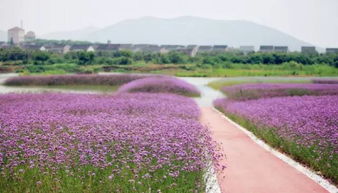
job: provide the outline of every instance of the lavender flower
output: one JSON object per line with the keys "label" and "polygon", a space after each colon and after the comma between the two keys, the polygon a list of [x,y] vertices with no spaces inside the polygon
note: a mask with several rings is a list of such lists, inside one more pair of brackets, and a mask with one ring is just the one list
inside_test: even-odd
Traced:
{"label": "lavender flower", "polygon": [[[212,141],[207,129],[200,124],[198,120],[200,112],[193,100],[182,96],[167,94],[151,94],[147,93],[111,95],[59,94],[43,93],[45,94],[10,94],[0,95],[0,171],[14,169],[21,166],[28,166],[43,170],[47,168],[52,171],[63,169],[67,170],[89,165],[99,168],[114,168],[107,178],[112,179],[114,175],[118,176],[126,170],[130,170],[135,176],[148,177],[155,171],[165,169],[170,173],[177,175],[181,172],[202,171],[206,168],[210,159],[217,160],[219,156]],[[94,176],[96,171],[88,171],[88,176]],[[150,174],[140,173],[146,169]],[[66,175],[72,175],[71,171]]]}
{"label": "lavender flower", "polygon": [[159,93],[171,93],[183,95],[188,96],[199,96],[200,92],[192,85],[182,80],[172,77],[160,76],[162,77],[153,77],[141,79],[136,80],[128,83],[120,87],[120,88],[117,93],[136,92],[140,92]]}
{"label": "lavender flower", "polygon": [[338,84],[338,79],[313,79],[312,82],[318,84]]}
{"label": "lavender flower", "polygon": [[261,83],[259,84],[248,84],[236,85],[228,87],[223,87],[222,90],[227,96],[228,98],[238,100],[245,100],[263,98],[277,97],[286,96],[294,96],[313,95],[317,96],[326,95],[338,95],[338,84],[294,84],[272,83]]}

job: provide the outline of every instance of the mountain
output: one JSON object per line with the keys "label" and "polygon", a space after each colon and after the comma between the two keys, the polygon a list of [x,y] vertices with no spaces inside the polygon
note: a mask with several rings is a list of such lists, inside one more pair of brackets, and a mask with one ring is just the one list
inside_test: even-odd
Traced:
{"label": "mountain", "polygon": [[135,44],[139,43],[156,44],[181,44],[186,45],[190,44],[207,45],[228,45],[233,47],[237,47],[241,45],[252,45],[257,48],[261,45],[287,45],[292,50],[299,50],[302,45],[311,45],[287,34],[272,28],[247,21],[237,20],[217,20],[195,17],[181,17],[169,19],[165,19],[152,17],[145,17],[140,19],[126,20],[110,26],[100,29],[89,29],[80,30],[64,33],[55,33],[54,36],[49,35],[48,38],[69,39],[105,42],[109,40],[114,43],[131,43]]}
{"label": "mountain", "polygon": [[85,40],[90,34],[99,30],[99,28],[93,27],[89,27],[85,28],[71,31],[63,31],[46,34],[40,36],[38,37],[44,39],[63,40]]}
{"label": "mountain", "polygon": [[0,30],[0,41],[7,41],[7,32]]}

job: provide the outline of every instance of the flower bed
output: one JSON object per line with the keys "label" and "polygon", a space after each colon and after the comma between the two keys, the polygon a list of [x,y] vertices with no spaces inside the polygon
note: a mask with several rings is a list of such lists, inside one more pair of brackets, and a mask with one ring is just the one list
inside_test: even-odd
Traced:
{"label": "flower bed", "polygon": [[184,81],[177,78],[164,76],[162,77],[153,77],[141,79],[136,80],[128,83],[120,87],[120,88],[117,93],[136,92],[160,93],[171,93],[188,96],[199,96],[200,92],[192,85]]}
{"label": "flower bed", "polygon": [[12,86],[50,86],[71,85],[103,85],[118,86],[129,82],[138,79],[146,77],[146,76],[139,75],[117,74],[115,75],[63,75],[41,76],[26,76],[12,77],[5,81],[5,85]]}
{"label": "flower bed", "polygon": [[260,84],[248,84],[238,85],[227,87],[223,87],[222,90],[227,96],[229,99],[240,100],[246,100],[262,98],[278,97],[285,96],[293,96],[314,95],[318,96],[323,95],[338,95],[338,84],[294,84],[272,83],[262,83]]}
{"label": "flower bed", "polygon": [[338,79],[313,79],[312,82],[318,84],[338,84]]}
{"label": "flower bed", "polygon": [[170,190],[174,192],[203,192],[205,187],[203,175],[208,164],[211,160],[217,161],[219,156],[206,128],[199,123],[199,109],[192,99],[177,95],[140,93],[136,94],[123,94],[115,96],[99,95],[53,94],[45,93],[43,94],[12,94],[0,95],[0,189],[6,192],[132,192],[153,192]]}

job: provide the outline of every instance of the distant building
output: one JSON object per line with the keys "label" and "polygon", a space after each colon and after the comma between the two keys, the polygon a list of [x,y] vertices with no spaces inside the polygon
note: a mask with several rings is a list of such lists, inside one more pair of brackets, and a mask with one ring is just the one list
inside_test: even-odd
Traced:
{"label": "distant building", "polygon": [[148,45],[148,46],[143,48],[142,51],[142,52],[146,52],[159,53],[161,52],[161,47],[158,45]]}
{"label": "distant building", "polygon": [[288,46],[275,46],[274,48],[274,52],[287,53],[288,51]]}
{"label": "distant building", "polygon": [[198,48],[198,45],[189,45],[185,48],[190,48],[188,49],[194,48]]}
{"label": "distant building", "polygon": [[17,45],[24,41],[25,33],[24,29],[17,27],[15,27],[8,30],[8,41],[10,44],[14,44]]}
{"label": "distant building", "polygon": [[185,46],[181,45],[161,45],[160,47],[161,49],[166,51],[167,52],[180,50],[185,48]]}
{"label": "distant building", "polygon": [[36,51],[46,51],[46,48],[44,46],[31,44],[25,44],[23,45],[22,45],[19,47],[25,50]]}
{"label": "distant building", "polygon": [[131,44],[120,44],[119,48],[120,52],[122,50],[132,50],[133,45]]}
{"label": "distant building", "polygon": [[244,54],[254,53],[255,51],[255,47],[253,46],[240,46],[239,51]]}
{"label": "distant building", "polygon": [[270,45],[264,45],[260,46],[260,47],[259,51],[265,53],[275,52],[274,51],[274,46]]}
{"label": "distant building", "polygon": [[326,53],[329,54],[337,54],[338,52],[338,48],[326,48]]}
{"label": "distant building", "polygon": [[141,52],[145,49],[151,45],[149,44],[135,44],[134,46],[133,44],[132,51],[137,52]]}
{"label": "distant building", "polygon": [[302,47],[301,48],[301,53],[306,54],[317,54],[318,53],[316,49],[316,47],[312,46],[304,46]]}
{"label": "distant building", "polygon": [[75,52],[80,51],[94,52],[95,50],[93,46],[91,45],[74,45],[72,46],[71,46],[69,51]]}
{"label": "distant building", "polygon": [[227,50],[227,52],[232,53],[240,53],[240,49],[235,47],[228,47]]}
{"label": "distant building", "polygon": [[59,45],[52,45],[44,46],[46,49],[46,51],[53,53],[61,54],[65,54],[69,52],[71,47],[70,45],[61,45],[57,44]]}
{"label": "distant building", "polygon": [[113,44],[107,43],[109,44],[102,44],[96,45],[95,50],[99,52],[101,51],[102,52],[114,51],[118,51],[120,46],[120,44]]}
{"label": "distant building", "polygon": [[189,46],[185,47],[187,48],[178,49],[177,52],[180,52],[185,54],[191,57],[195,57],[197,54],[198,50],[198,46],[193,46],[195,47]]}
{"label": "distant building", "polygon": [[198,49],[198,53],[204,53],[211,52],[213,50],[213,46],[201,45],[203,46],[199,46]]}
{"label": "distant building", "polygon": [[33,31],[29,31],[29,33],[28,31],[24,37],[25,42],[30,42],[35,40],[36,38],[35,33]]}
{"label": "distant building", "polygon": [[226,45],[214,45],[212,51],[215,52],[221,53],[226,52],[226,50],[228,46]]}
{"label": "distant building", "polygon": [[131,49],[132,51],[137,52],[161,52],[161,47],[159,45],[149,44],[136,44],[132,46]]}

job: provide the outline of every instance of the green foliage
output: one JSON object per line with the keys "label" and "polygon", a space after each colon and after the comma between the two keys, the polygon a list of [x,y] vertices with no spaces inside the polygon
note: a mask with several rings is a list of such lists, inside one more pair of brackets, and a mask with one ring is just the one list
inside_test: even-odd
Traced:
{"label": "green foliage", "polygon": [[80,68],[76,64],[72,64],[62,63],[61,64],[45,65],[28,65],[22,70],[16,71],[20,73],[26,73],[24,74],[31,73],[38,73],[57,74],[63,74],[71,72],[71,73],[78,72]]}
{"label": "green foliage", "polygon": [[82,51],[81,52],[77,52],[77,57],[79,66],[80,65],[88,65],[93,63],[95,56],[96,55],[92,52],[88,52]]}
{"label": "green foliage", "polygon": [[11,47],[13,48],[5,49],[0,48],[0,61],[8,61],[27,60],[28,58],[28,53],[21,49],[17,47]]}
{"label": "green foliage", "polygon": [[43,64],[50,59],[50,53],[46,52],[38,51],[37,52],[33,52],[32,55],[32,59],[34,62],[34,64],[39,64],[37,65]]}
{"label": "green foliage", "polygon": [[37,39],[32,42],[36,44],[37,45],[41,45],[39,46],[46,45],[71,45],[69,46],[76,45],[86,45],[91,44],[90,42],[86,41],[82,41],[66,40],[51,40],[41,39]]}
{"label": "green foliage", "polygon": [[[157,73],[166,73],[181,76],[259,76],[306,76],[310,75],[325,76],[338,76],[338,54],[303,54],[295,52],[289,53],[251,53],[247,55],[237,52],[215,53],[207,53],[199,54],[195,57],[191,57],[183,53],[173,51],[165,54],[148,52],[114,51],[86,52],[87,51],[71,52],[64,54],[60,54],[38,51],[26,51],[16,47],[8,49],[0,49],[0,65],[6,65],[15,66],[23,65],[33,72],[42,72],[45,67],[30,67],[32,64],[37,65],[50,65],[64,63],[76,64],[81,66],[102,65],[108,66],[113,65],[113,70],[124,71],[134,70],[134,72],[138,72],[136,68],[120,68],[117,66],[122,66],[142,64],[144,66],[151,66],[158,63],[158,67],[152,69]],[[189,65],[189,68],[182,68],[179,70],[168,69],[165,65]],[[84,42],[70,42],[76,44],[86,43]]]}
{"label": "green foliage", "polygon": [[169,59],[170,63],[177,64],[184,64],[186,63],[188,59],[187,58],[184,54],[176,52],[169,52],[168,55],[168,61]]}
{"label": "green foliage", "polygon": [[[16,168],[14,171],[2,171],[3,175],[0,175],[0,193],[4,192],[19,193],[25,192],[48,193],[64,192],[67,193],[77,193],[102,192],[106,193],[111,192],[161,192],[165,193],[190,192],[204,192],[205,188],[203,177],[203,172],[199,171],[186,172],[182,171],[178,177],[173,177],[164,174],[171,172],[166,169],[156,170],[155,172],[151,172],[152,177],[143,177],[149,175],[149,169],[147,168],[138,175],[135,175],[132,169],[136,166],[127,163],[119,168],[122,172],[118,175],[112,175],[112,171],[117,170],[115,165],[103,169],[88,165],[62,169],[55,171],[48,170],[42,171],[36,168],[30,168],[29,166]],[[14,177],[7,177],[11,174],[15,173]]]}
{"label": "green foliage", "polygon": [[218,90],[225,86],[231,86],[240,84],[257,83],[311,83],[311,79],[293,78],[278,78],[268,77],[270,78],[264,77],[247,77],[245,78],[231,78],[218,80],[208,83],[208,86]]}

